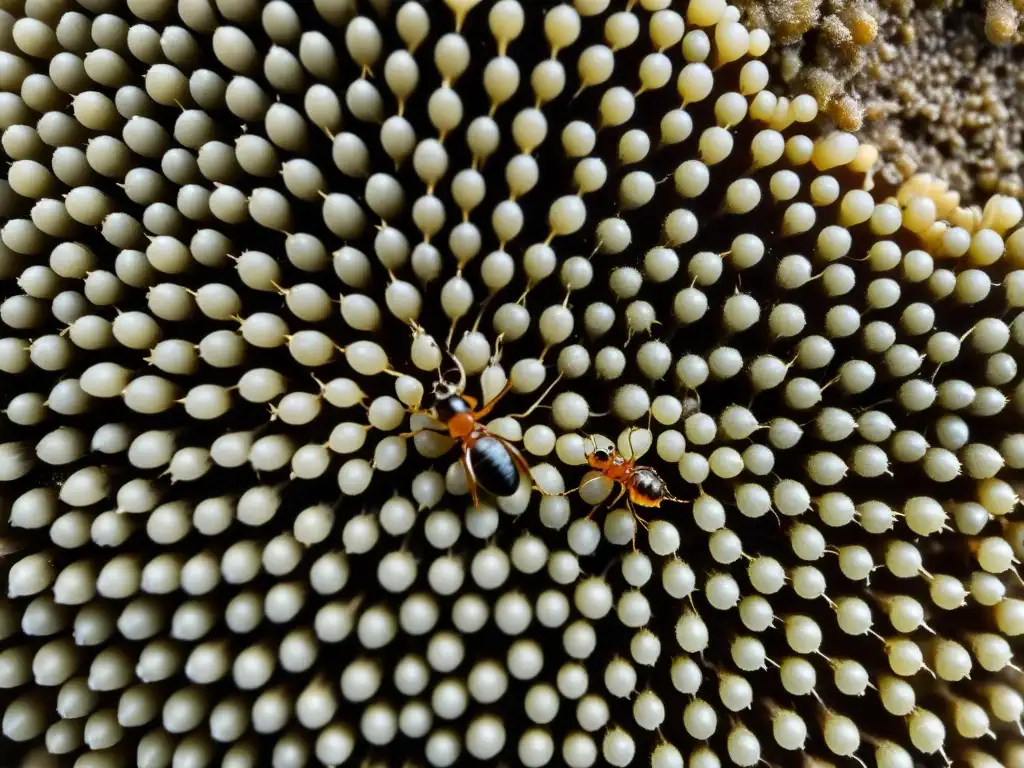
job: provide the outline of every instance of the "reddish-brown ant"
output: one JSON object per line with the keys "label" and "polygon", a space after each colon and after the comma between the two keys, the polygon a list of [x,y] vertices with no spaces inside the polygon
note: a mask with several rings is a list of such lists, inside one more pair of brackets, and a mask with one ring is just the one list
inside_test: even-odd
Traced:
{"label": "reddish-brown ant", "polygon": [[[460,443],[460,460],[466,472],[467,481],[474,506],[479,506],[478,485],[496,496],[511,496],[518,490],[521,472],[533,482],[532,473],[528,464],[518,449],[507,439],[488,430],[481,422],[510,390],[513,382],[509,379],[501,390],[478,411],[478,399],[464,394],[467,378],[465,370],[458,358],[452,355],[461,376],[457,384],[441,381],[434,388],[435,406],[424,412],[445,426],[450,437]],[[526,416],[535,409],[554,385],[553,383],[527,412],[516,416]],[[428,426],[400,436],[408,438],[425,431],[437,431]]]}
{"label": "reddish-brown ant", "polygon": [[[634,507],[659,508],[663,501],[685,503],[685,500],[677,498],[669,492],[667,485],[658,472],[652,467],[636,464],[636,455],[632,442],[632,436],[637,427],[630,427],[627,437],[631,455],[628,459],[614,447],[607,449],[597,447],[593,438],[589,438],[595,449],[586,455],[588,466],[602,473],[583,482],[577,487],[561,493],[548,495],[566,496],[603,477],[620,486],[619,494],[608,505],[613,506],[625,496],[628,509],[641,524],[646,526],[646,521],[638,515]],[[596,505],[588,516],[592,516],[605,502]]]}

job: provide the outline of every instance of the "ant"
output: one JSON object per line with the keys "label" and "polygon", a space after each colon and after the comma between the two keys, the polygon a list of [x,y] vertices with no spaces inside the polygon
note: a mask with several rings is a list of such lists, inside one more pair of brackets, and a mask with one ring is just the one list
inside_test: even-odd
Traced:
{"label": "ant", "polygon": [[[496,496],[511,496],[518,490],[521,473],[535,482],[530,467],[521,453],[508,439],[488,431],[481,422],[511,389],[511,377],[499,393],[478,410],[478,399],[463,393],[468,379],[460,359],[450,353],[460,373],[459,383],[455,384],[441,380],[434,385],[435,406],[430,410],[415,412],[424,413],[444,425],[450,437],[460,443],[460,460],[465,470],[470,493],[475,507],[479,507],[478,485]],[[520,418],[529,415],[543,400],[558,381],[557,378],[535,404],[523,414],[514,414]],[[438,431],[429,426],[399,435],[407,439],[425,431]]]}
{"label": "ant", "polygon": [[[608,449],[598,448],[593,437],[588,436],[595,449],[586,455],[588,466],[602,474],[591,478],[575,488],[556,494],[548,495],[566,496],[603,477],[609,479],[620,486],[619,494],[611,501],[609,506],[613,506],[625,495],[627,507],[637,521],[646,528],[647,522],[638,515],[634,507],[659,508],[663,502],[687,503],[669,492],[667,485],[658,472],[652,467],[644,465],[637,465],[632,440],[632,436],[637,427],[631,426],[627,436],[631,457],[626,459],[615,447]],[[601,502],[591,511],[587,518],[592,516],[605,502]]]}

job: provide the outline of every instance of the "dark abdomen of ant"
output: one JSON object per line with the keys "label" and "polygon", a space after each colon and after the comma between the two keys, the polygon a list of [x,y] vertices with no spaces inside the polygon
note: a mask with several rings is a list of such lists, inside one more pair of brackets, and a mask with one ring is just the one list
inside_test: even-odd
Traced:
{"label": "dark abdomen of ant", "polygon": [[630,499],[637,505],[648,507],[659,507],[662,501],[666,496],[666,487],[659,475],[654,470],[643,467],[635,469],[632,475],[630,486]]}
{"label": "dark abdomen of ant", "polygon": [[516,492],[520,483],[520,475],[518,467],[503,444],[493,437],[484,436],[474,441],[468,452],[468,458],[478,484],[496,496],[510,496]]}

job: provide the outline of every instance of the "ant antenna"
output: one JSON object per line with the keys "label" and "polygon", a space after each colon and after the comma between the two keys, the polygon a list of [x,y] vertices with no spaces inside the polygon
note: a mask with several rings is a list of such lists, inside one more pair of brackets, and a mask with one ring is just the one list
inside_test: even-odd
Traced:
{"label": "ant antenna", "polygon": [[454,362],[460,375],[459,382],[454,385],[445,378],[445,372],[440,365],[437,369],[438,379],[433,388],[435,397],[445,397],[454,394],[460,394],[464,391],[467,381],[467,375],[461,361],[449,349],[448,353]]}
{"label": "ant antenna", "polygon": [[510,417],[520,419],[528,416],[541,405],[543,401],[559,382],[563,376],[563,373],[559,373],[555,380],[551,383],[534,404],[529,407],[525,412],[511,415]]}
{"label": "ant antenna", "polygon": [[596,441],[593,435],[586,433],[582,433],[581,436],[585,441],[590,441],[592,448],[591,454],[596,451],[597,447]]}
{"label": "ant antenna", "polygon": [[459,372],[460,376],[459,382],[456,386],[456,392],[460,394],[464,392],[467,382],[467,375],[464,366],[455,354],[449,351],[449,354],[456,366]]}

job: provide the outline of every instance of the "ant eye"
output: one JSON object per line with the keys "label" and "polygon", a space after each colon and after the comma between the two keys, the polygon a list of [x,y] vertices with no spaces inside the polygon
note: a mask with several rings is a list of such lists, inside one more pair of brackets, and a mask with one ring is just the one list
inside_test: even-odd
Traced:
{"label": "ant eye", "polygon": [[606,450],[602,449],[596,449],[592,455],[598,461],[604,462],[609,460],[610,456]]}

